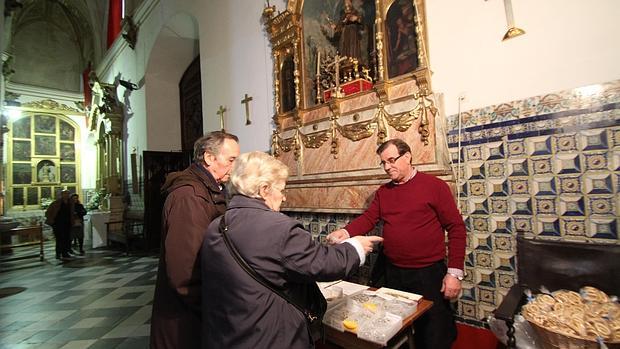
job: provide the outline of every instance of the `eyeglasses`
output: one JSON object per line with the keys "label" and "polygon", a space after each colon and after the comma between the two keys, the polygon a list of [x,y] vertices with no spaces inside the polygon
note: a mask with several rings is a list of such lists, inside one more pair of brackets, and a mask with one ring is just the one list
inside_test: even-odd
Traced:
{"label": "eyeglasses", "polygon": [[407,153],[404,153],[394,158],[388,158],[387,160],[379,162],[379,167],[385,167],[386,164],[394,165],[398,159],[405,155]]}

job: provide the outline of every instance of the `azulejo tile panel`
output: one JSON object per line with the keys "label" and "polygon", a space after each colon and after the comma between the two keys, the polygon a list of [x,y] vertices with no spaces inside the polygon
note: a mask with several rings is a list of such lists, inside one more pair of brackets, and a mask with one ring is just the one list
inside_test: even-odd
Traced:
{"label": "azulejo tile panel", "polygon": [[[517,254],[515,240],[516,234],[523,234],[537,238],[620,244],[618,235],[620,207],[618,188],[620,180],[620,80],[600,85],[600,93],[589,95],[582,94],[583,89],[569,90],[464,112],[463,132],[459,135],[455,127],[448,132],[448,142],[452,154],[466,154],[460,169],[464,176],[457,181],[468,195],[462,198],[468,230],[469,249],[466,260],[466,271],[474,275],[466,278],[467,294],[459,300],[459,316],[464,321],[472,323],[483,320],[501,301],[501,295],[516,282]],[[457,125],[458,115],[448,117],[448,125]],[[462,147],[458,150],[457,143],[460,138]],[[490,250],[487,240],[491,237]]]}

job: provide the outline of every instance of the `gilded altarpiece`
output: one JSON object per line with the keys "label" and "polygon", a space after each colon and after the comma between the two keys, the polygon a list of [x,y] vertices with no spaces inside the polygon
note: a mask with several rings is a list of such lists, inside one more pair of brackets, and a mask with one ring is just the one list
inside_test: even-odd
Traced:
{"label": "gilded altarpiece", "polygon": [[287,199],[282,209],[290,211],[331,212],[360,212],[365,208],[378,186],[388,178],[379,166],[375,151],[378,145],[391,138],[402,138],[411,145],[414,165],[423,171],[451,180],[444,132],[437,132],[441,116],[435,94],[431,91],[425,24],[424,1],[354,0],[288,1],[286,9],[280,12],[273,6],[264,8],[263,19],[271,42],[274,67],[275,130],[272,135],[272,153],[291,168],[291,176],[287,185]]}
{"label": "gilded altarpiece", "polygon": [[66,115],[82,114],[81,111],[50,99],[22,103],[19,107],[7,107],[20,113],[17,119],[11,119],[8,126],[7,169],[6,183],[8,189],[6,207],[12,210],[28,210],[39,209],[44,202],[54,200],[60,195],[61,190],[66,189],[74,193],[80,191],[80,181],[79,126]]}
{"label": "gilded altarpiece", "polygon": [[103,83],[94,78],[92,82],[92,88],[93,94],[91,106],[88,112],[89,130],[96,135],[97,159],[97,189],[105,192],[108,196],[107,209],[117,216],[109,218],[117,222],[122,219],[122,204],[123,184],[122,175],[125,167],[122,153],[124,148],[123,139],[123,133],[124,111],[122,103],[118,100],[115,85]]}

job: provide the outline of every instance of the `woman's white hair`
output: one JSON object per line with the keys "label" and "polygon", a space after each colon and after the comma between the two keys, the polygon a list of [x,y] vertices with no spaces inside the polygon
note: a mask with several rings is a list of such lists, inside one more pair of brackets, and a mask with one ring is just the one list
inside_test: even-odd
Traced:
{"label": "woman's white hair", "polygon": [[264,152],[256,151],[241,154],[235,161],[231,173],[229,187],[231,194],[239,194],[255,198],[261,198],[260,193],[260,187],[266,187],[271,188],[275,184],[279,182],[285,182],[288,177],[289,170],[285,164]]}

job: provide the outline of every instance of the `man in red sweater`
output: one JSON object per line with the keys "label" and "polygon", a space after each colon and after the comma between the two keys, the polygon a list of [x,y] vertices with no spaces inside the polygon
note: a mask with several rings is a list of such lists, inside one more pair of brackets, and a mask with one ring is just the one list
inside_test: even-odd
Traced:
{"label": "man in red sweater", "polygon": [[[392,180],[388,183],[383,185],[376,191],[375,196],[367,210],[344,228],[333,232],[327,237],[328,241],[335,243],[351,236],[361,235],[371,231],[379,221],[383,220],[383,251],[387,259],[385,274],[387,287],[420,294],[425,298],[434,302],[433,307],[414,324],[416,332],[415,340],[416,348],[449,349],[457,334],[450,300],[457,298],[460,292],[463,273],[466,238],[466,231],[464,223],[448,185],[443,181],[433,176],[418,171],[411,164],[412,157],[409,145],[401,139],[392,139],[381,144],[377,150],[382,167]],[[447,266],[445,260],[446,254],[445,231],[448,232],[448,251]]]}

